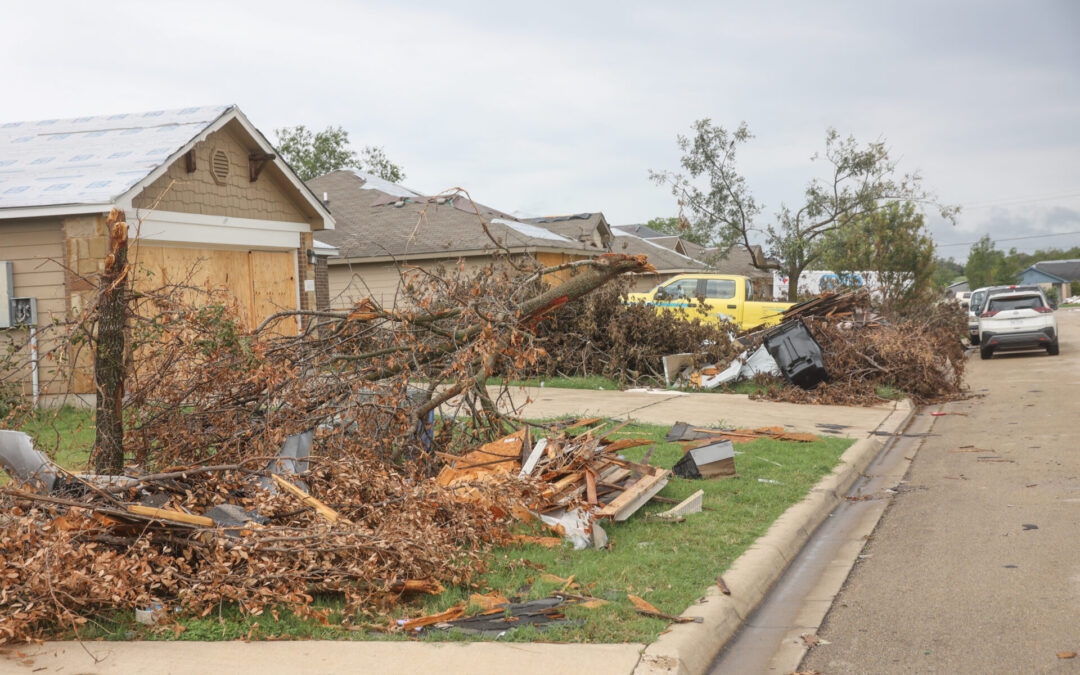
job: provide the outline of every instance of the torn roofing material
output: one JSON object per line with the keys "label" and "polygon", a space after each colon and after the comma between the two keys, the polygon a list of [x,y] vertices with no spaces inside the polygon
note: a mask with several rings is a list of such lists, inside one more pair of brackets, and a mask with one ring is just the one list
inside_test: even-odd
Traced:
{"label": "torn roofing material", "polygon": [[209,106],[145,112],[0,124],[0,208],[43,206],[70,204],[108,204],[135,185],[216,120],[235,107],[231,106]]}
{"label": "torn roofing material", "polygon": [[530,224],[497,218],[490,221],[493,223],[504,225],[526,236],[553,241],[568,242],[573,242],[573,240],[546,229]]}
{"label": "torn roofing material", "polygon": [[[339,263],[368,259],[401,259],[419,256],[430,258],[454,258],[466,255],[481,255],[498,249],[500,245],[514,252],[532,252],[550,250],[587,256],[589,250],[585,244],[535,224],[522,223],[506,213],[471,200],[462,192],[430,196],[353,170],[338,170],[308,181],[308,186],[318,195],[326,194],[337,225],[335,231],[319,233],[319,240],[340,250]],[[480,223],[482,217],[495,241],[488,237]]]}

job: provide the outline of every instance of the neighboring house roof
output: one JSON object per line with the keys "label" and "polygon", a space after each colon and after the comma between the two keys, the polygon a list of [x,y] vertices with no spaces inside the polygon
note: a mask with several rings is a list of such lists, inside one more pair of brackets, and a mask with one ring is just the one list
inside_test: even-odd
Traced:
{"label": "neighboring house roof", "polygon": [[955,293],[962,292],[966,292],[970,290],[969,282],[965,281],[960,281],[948,285],[946,288],[949,292]]}
{"label": "neighboring house roof", "polygon": [[[755,277],[771,276],[771,270],[762,270],[753,265],[753,258],[745,246],[739,245],[733,245],[725,251],[715,248],[703,249],[699,255],[710,267],[719,273]],[[760,246],[754,245],[754,254],[761,260],[767,260]],[[768,262],[778,262],[772,260]]]}
{"label": "neighboring house roof", "polygon": [[697,271],[707,268],[704,263],[653,242],[653,240],[628,234],[617,235],[610,249],[614,253],[633,255],[645,254],[658,273],[664,273],[690,271]]}
{"label": "neighboring house roof", "polygon": [[417,191],[379,179],[363,172],[347,169],[332,172],[309,181],[308,185],[317,194],[326,194],[337,224],[335,231],[319,233],[320,240],[339,249],[339,258],[329,260],[330,264],[358,259],[444,258],[491,253],[499,248],[485,233],[478,215],[487,223],[488,230],[498,243],[514,252],[551,250],[588,254],[585,244],[534,224],[520,222],[503,212],[469,200],[464,194],[426,196]]}
{"label": "neighboring house roof", "polygon": [[652,238],[666,236],[665,233],[660,232],[641,224],[625,225],[613,226],[613,230],[616,230],[615,234],[630,234],[642,238]]}
{"label": "neighboring house roof", "polygon": [[1041,261],[1034,264],[1027,268],[1021,275],[1025,274],[1030,270],[1034,270],[1050,277],[1056,278],[1058,283],[1080,281],[1080,259],[1072,259],[1068,260],[1063,260]]}
{"label": "neighboring house roof", "polygon": [[[236,106],[228,105],[48,120],[0,123],[0,218],[25,217],[101,211],[116,205],[125,208],[128,202],[196,144],[234,119],[264,152],[277,155],[273,147]],[[270,162],[301,193],[302,197],[323,220],[323,228],[333,228],[333,220],[326,209],[279,156]]]}
{"label": "neighboring house roof", "polygon": [[582,213],[558,216],[550,216],[524,219],[529,223],[539,225],[553,232],[594,246],[598,248],[605,248],[610,246],[614,233],[601,212],[594,213]]}
{"label": "neighboring house roof", "polygon": [[700,259],[703,253],[709,249],[698,244],[688,241],[677,235],[664,235],[656,237],[645,237],[651,242],[664,246],[689,257]]}

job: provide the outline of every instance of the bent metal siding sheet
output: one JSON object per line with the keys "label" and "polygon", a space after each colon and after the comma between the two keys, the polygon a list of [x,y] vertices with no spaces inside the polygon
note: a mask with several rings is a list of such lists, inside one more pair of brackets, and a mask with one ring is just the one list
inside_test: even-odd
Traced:
{"label": "bent metal siding sheet", "polygon": [[79,118],[0,123],[0,209],[75,204],[109,204],[154,170],[209,125],[230,110],[233,106],[210,106]]}

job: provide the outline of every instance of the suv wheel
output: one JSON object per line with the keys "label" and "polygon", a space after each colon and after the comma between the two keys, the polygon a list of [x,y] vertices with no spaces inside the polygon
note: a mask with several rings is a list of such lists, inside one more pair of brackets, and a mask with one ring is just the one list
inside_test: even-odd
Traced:
{"label": "suv wheel", "polygon": [[974,346],[980,345],[979,344],[979,338],[977,334],[975,335],[970,337],[970,344]]}
{"label": "suv wheel", "polygon": [[980,349],[980,355],[981,359],[985,360],[992,359],[993,351],[992,347],[986,346],[981,346]]}
{"label": "suv wheel", "polygon": [[1057,340],[1047,345],[1046,350],[1048,355],[1059,355],[1059,344]]}

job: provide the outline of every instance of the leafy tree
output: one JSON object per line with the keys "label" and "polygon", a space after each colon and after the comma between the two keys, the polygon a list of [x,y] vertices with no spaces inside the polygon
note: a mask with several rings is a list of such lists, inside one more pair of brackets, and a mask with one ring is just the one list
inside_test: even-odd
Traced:
{"label": "leafy tree", "polygon": [[836,271],[843,280],[848,273],[864,271],[876,271],[879,289],[887,303],[895,303],[924,298],[931,287],[935,266],[935,246],[925,227],[924,218],[912,202],[892,201],[875,210],[866,212],[825,233],[819,244],[819,261],[823,268]]}
{"label": "leafy tree", "polygon": [[1016,283],[1021,268],[1015,250],[1011,251],[1009,256],[995,248],[995,244],[987,233],[970,250],[965,269],[965,274],[973,290],[981,287],[995,285],[1006,285]]}
{"label": "leafy tree", "polygon": [[349,147],[348,132],[341,127],[328,127],[320,132],[312,132],[302,125],[275,130],[278,151],[296,172],[301,179],[306,181],[329,172],[345,168],[357,168],[395,183],[405,179],[404,169],[388,159],[383,148],[376,146],[364,146],[359,155]]}
{"label": "leafy tree", "polygon": [[648,221],[645,225],[650,228],[663,233],[680,237],[685,240],[704,246],[708,246],[710,235],[708,227],[702,227],[700,223],[696,225],[681,217],[670,217],[666,218],[658,217]]}
{"label": "leafy tree", "polygon": [[951,257],[947,259],[941,258],[936,258],[932,280],[932,286],[936,289],[942,289],[954,282],[964,275],[964,266],[958,263]]}
{"label": "leafy tree", "polygon": [[[650,178],[659,185],[669,185],[681,207],[689,210],[694,220],[707,226],[712,244],[725,248],[737,243],[752,251],[753,265],[761,269],[780,269],[789,277],[788,300],[796,298],[798,276],[819,258],[819,242],[823,236],[862,215],[877,210],[883,201],[894,200],[935,203],[934,197],[924,190],[919,174],[897,175],[896,164],[882,141],[861,146],[851,137],[843,138],[833,129],[827,130],[823,157],[828,166],[828,177],[810,179],[798,208],[781,205],[773,220],[763,223],[759,218],[764,207],[754,199],[744,177],[735,168],[737,148],[753,138],[744,122],[731,132],[703,118],[694,124],[692,137],[678,136],[678,144],[683,153],[681,164],[686,174],[650,171]],[[779,265],[769,263],[768,257],[755,255],[750,240],[755,235],[765,236],[769,254],[780,261]],[[954,220],[957,208],[939,206],[942,216]],[[695,184],[703,178],[704,188]]]}

